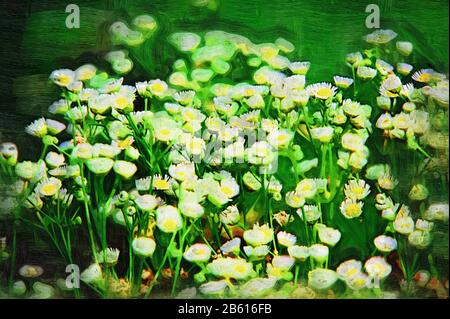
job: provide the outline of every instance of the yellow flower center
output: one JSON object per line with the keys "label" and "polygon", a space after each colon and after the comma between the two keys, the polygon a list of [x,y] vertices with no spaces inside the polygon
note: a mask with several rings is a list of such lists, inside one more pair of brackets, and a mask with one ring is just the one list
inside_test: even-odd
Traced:
{"label": "yellow flower center", "polygon": [[245,265],[243,265],[239,264],[239,265],[234,266],[234,271],[238,273],[243,273],[247,270],[246,269]]}
{"label": "yellow flower center", "polygon": [[224,185],[226,186],[221,186],[220,188],[223,194],[224,193],[227,197],[231,197],[234,193],[233,189],[231,187]]}
{"label": "yellow flower center", "polygon": [[316,92],[316,96],[320,98],[326,99],[330,97],[332,94],[332,90],[330,88],[326,87],[321,87],[323,88],[319,88]]}
{"label": "yellow flower center", "polygon": [[432,79],[432,75],[429,73],[423,73],[419,75],[417,79],[420,82],[428,82]]}
{"label": "yellow flower center", "polygon": [[169,219],[164,220],[163,224],[163,228],[167,230],[168,232],[172,232],[176,230],[177,229],[177,225],[176,221],[172,218],[167,218]]}
{"label": "yellow flower center", "polygon": [[58,79],[58,81],[62,84],[60,85],[66,86],[70,84],[71,82],[71,78],[69,76],[65,75],[61,75]]}
{"label": "yellow flower center", "polygon": [[168,187],[170,186],[168,181],[164,180],[160,180],[162,179],[154,181],[154,184],[155,188],[162,190],[170,188]]}
{"label": "yellow flower center", "polygon": [[159,83],[153,83],[151,86],[151,91],[155,94],[162,94],[165,90],[165,86],[163,84]]}
{"label": "yellow flower center", "polygon": [[44,185],[43,185],[40,192],[45,195],[50,195],[54,194],[56,190],[56,186],[53,184],[46,184]]}
{"label": "yellow flower center", "polygon": [[351,217],[355,217],[359,215],[361,211],[360,208],[357,204],[353,203],[354,204],[349,204],[346,210],[347,215]]}

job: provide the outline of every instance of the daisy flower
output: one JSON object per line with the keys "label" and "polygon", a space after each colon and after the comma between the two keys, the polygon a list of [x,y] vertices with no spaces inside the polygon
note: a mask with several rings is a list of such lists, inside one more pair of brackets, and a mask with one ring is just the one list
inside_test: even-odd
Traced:
{"label": "daisy flower", "polygon": [[310,255],[309,251],[309,247],[304,246],[292,245],[288,247],[288,252],[291,257],[296,259],[297,260],[302,262],[306,260]]}
{"label": "daisy flower", "polygon": [[53,196],[58,193],[61,187],[62,187],[62,181],[58,179],[53,177],[49,177],[51,178],[45,179],[39,183],[36,187],[36,192],[43,196]]}
{"label": "daisy flower", "polygon": [[377,30],[365,36],[364,39],[368,43],[376,45],[385,44],[397,37],[397,33],[393,32],[395,31],[389,30],[377,29]]}
{"label": "daisy flower", "polygon": [[104,175],[108,174],[111,169],[113,168],[114,164],[114,160],[113,160],[109,158],[105,158],[99,157],[100,158],[95,158],[89,159],[86,163],[86,165],[90,171],[97,175]]}
{"label": "daisy flower", "polygon": [[321,216],[322,215],[320,211],[318,206],[314,205],[305,205],[300,209],[296,211],[298,215],[302,220],[305,218],[307,222],[312,223],[318,220]]}
{"label": "daisy flower", "polygon": [[362,268],[362,263],[359,261],[354,259],[350,259],[341,263],[337,268],[336,271],[337,274],[340,279],[345,281],[350,279],[356,276],[361,272]]}
{"label": "daisy flower", "polygon": [[309,247],[309,254],[312,259],[319,263],[323,263],[328,259],[329,253],[329,249],[327,246],[320,244],[315,244]]}
{"label": "daisy flower", "polygon": [[329,83],[322,82],[320,83],[313,84],[307,87],[308,93],[319,99],[326,100],[331,97],[335,95],[336,91],[336,87],[335,87]]}
{"label": "daisy flower", "polygon": [[349,87],[353,84],[353,79],[351,78],[339,76],[334,76],[333,79],[336,86],[343,89],[347,89]]}
{"label": "daisy flower", "polygon": [[89,80],[94,77],[97,71],[97,69],[94,65],[90,64],[86,64],[77,68],[74,72],[75,76],[75,80],[80,81],[85,81]]}
{"label": "daisy flower", "polygon": [[305,75],[308,71],[310,67],[311,63],[307,61],[302,61],[304,62],[291,62],[288,67],[292,73],[301,75]]}
{"label": "daisy flower", "polygon": [[380,279],[380,280],[385,278],[391,273],[392,267],[391,265],[387,263],[383,257],[379,256],[374,256],[376,257],[372,257],[365,262],[364,267],[366,271],[370,277]]}
{"label": "daisy flower", "polygon": [[318,235],[321,242],[330,246],[335,246],[339,241],[341,237],[341,234],[339,230],[324,226],[320,227],[319,225],[318,230]]}
{"label": "daisy flower", "polygon": [[396,48],[398,52],[405,56],[409,56],[412,53],[413,49],[413,45],[411,42],[405,41],[397,41],[396,44]]}
{"label": "daisy flower", "polygon": [[424,83],[437,82],[440,80],[445,79],[445,75],[439,73],[432,69],[422,69],[412,74],[412,79],[418,82]]}
{"label": "daisy flower", "polygon": [[290,131],[283,129],[278,129],[280,130],[275,130],[271,131],[267,137],[267,141],[268,141],[270,145],[276,149],[284,149],[288,147],[292,140],[294,136],[294,133]]}
{"label": "daisy flower", "polygon": [[365,66],[359,66],[357,69],[357,76],[363,80],[370,80],[374,78],[377,74],[377,70],[373,68]]}
{"label": "daisy flower", "polygon": [[167,233],[172,233],[176,232],[182,228],[183,220],[181,215],[179,211],[176,207],[169,205],[159,207],[156,211],[156,225],[162,232]]}
{"label": "daisy flower", "polygon": [[156,245],[155,241],[151,238],[145,237],[138,237],[133,239],[132,243],[132,247],[133,251],[137,256],[144,257],[151,257],[155,251]]}
{"label": "daisy flower", "polygon": [[298,208],[304,205],[305,201],[305,198],[301,195],[294,191],[292,191],[285,194],[285,200],[288,206],[295,208]]}
{"label": "daisy flower", "polygon": [[160,98],[166,95],[167,91],[168,91],[168,87],[167,83],[161,80],[157,79],[156,80],[152,80],[148,82],[148,89],[152,95]]}
{"label": "daisy flower", "polygon": [[341,203],[340,208],[341,212],[346,218],[350,219],[359,217],[362,213],[363,202],[360,202],[356,200],[349,198],[347,198]]}
{"label": "daisy flower", "polygon": [[391,191],[392,190],[397,186],[398,182],[398,180],[393,177],[390,173],[391,172],[385,172],[385,173],[381,175],[377,178],[377,182],[380,187],[385,190]]}
{"label": "daisy flower", "polygon": [[205,244],[200,243],[196,243],[191,246],[184,252],[183,257],[188,261],[194,263],[205,263],[210,260],[211,254],[211,249]]}
{"label": "daisy flower", "polygon": [[380,74],[385,76],[392,72],[394,68],[392,68],[394,67],[385,61],[380,59],[377,59],[376,62],[376,67],[378,71]]}
{"label": "daisy flower", "polygon": [[230,205],[224,210],[220,213],[219,217],[221,222],[226,225],[233,225],[238,223],[240,219],[240,216],[238,208],[234,205]]}
{"label": "daisy flower", "polygon": [[229,279],[243,280],[249,278],[253,273],[253,265],[244,260],[246,259],[225,257],[226,258],[219,258],[214,260],[206,266],[208,270],[213,276]]}
{"label": "daisy flower", "polygon": [[398,73],[404,76],[407,76],[413,70],[413,66],[409,64],[405,63],[398,63],[397,65],[397,69]]}
{"label": "daisy flower", "polygon": [[51,81],[57,85],[62,87],[66,87],[74,81],[75,81],[76,76],[75,72],[69,69],[60,69],[52,72],[49,77]]}
{"label": "daisy flower", "polygon": [[271,240],[272,242],[273,234],[273,229],[272,229],[266,224],[260,226],[257,224],[255,224],[252,229],[246,230],[243,235],[244,240],[249,244],[255,247],[258,246],[268,244]]}
{"label": "daisy flower", "polygon": [[334,131],[333,127],[329,126],[324,126],[326,127],[316,127],[311,129],[311,137],[312,139],[320,142],[325,144],[330,142],[332,140]]}
{"label": "daisy flower", "polygon": [[379,236],[378,236],[374,239],[374,243],[377,249],[382,252],[390,252],[396,249],[397,247],[397,242],[395,238],[389,236],[381,235]]}
{"label": "daisy flower", "polygon": [[295,235],[282,231],[277,233],[277,237],[279,244],[283,246],[288,247],[295,245],[297,239]]}
{"label": "daisy flower", "polygon": [[358,179],[350,179],[345,186],[344,191],[346,197],[349,198],[356,200],[362,200],[367,197],[370,192],[370,186],[364,180]]}
{"label": "daisy flower", "polygon": [[240,251],[241,239],[238,237],[235,238],[223,244],[220,248],[221,252],[225,254],[230,254],[232,253],[237,255]]}
{"label": "daisy flower", "polygon": [[26,133],[38,137],[43,137],[47,134],[48,130],[47,122],[44,118],[40,118],[40,119],[34,121],[25,128]]}
{"label": "daisy flower", "polygon": [[126,161],[120,160],[116,160],[114,163],[113,168],[115,173],[122,177],[126,179],[130,179],[136,172],[137,170],[137,166],[133,163]]}
{"label": "daisy flower", "polygon": [[313,270],[309,271],[308,276],[308,286],[311,288],[318,290],[325,290],[331,288],[337,280],[339,278],[334,270],[318,268]]}

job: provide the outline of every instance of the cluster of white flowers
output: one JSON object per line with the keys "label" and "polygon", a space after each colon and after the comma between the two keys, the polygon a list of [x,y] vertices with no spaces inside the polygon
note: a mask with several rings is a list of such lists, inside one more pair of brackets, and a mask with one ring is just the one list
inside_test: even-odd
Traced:
{"label": "cluster of white flowers", "polygon": [[[369,138],[373,135],[372,122],[384,132],[382,137],[406,140],[408,147],[430,156],[419,144],[419,138],[435,148],[430,140],[430,116],[428,104],[448,110],[448,78],[430,68],[413,72],[414,67],[402,60],[394,67],[371,50],[349,54],[345,57],[354,77],[335,75],[332,82],[309,83],[306,76],[311,66],[307,61],[292,61],[286,57],[295,47],[282,37],[272,43],[256,44],[242,36],[221,31],[210,31],[202,36],[187,32],[173,33],[168,41],[186,56],[173,62],[173,71],[167,80],[155,79],[127,85],[122,75],[131,71],[134,63],[126,50],[111,51],[105,57],[117,76],[112,76],[89,63],[74,70],[62,69],[53,71],[49,79],[62,89],[62,97],[47,109],[54,119],[43,117],[26,126],[26,133],[42,140],[44,147],[39,161],[20,161],[17,146],[4,142],[0,148],[0,161],[23,182],[18,192],[26,196],[25,207],[33,211],[46,230],[51,221],[73,230],[81,223],[87,227],[94,262],[82,272],[81,280],[99,291],[106,289],[105,281],[120,258],[120,251],[108,246],[108,235],[114,223],[127,230],[131,265],[139,259],[140,270],[153,271],[146,260],[158,254],[154,277],[143,293],[149,292],[160,277],[172,278],[174,290],[184,262],[191,263],[200,270],[193,277],[201,294],[210,296],[237,295],[244,297],[267,295],[278,282],[298,280],[300,269],[309,286],[295,293],[301,295],[328,290],[339,278],[354,290],[367,289],[372,279],[385,280],[393,269],[384,257],[398,248],[400,236],[405,236],[413,247],[424,249],[430,246],[434,221],[448,222],[448,203],[432,203],[415,222],[408,206],[392,199],[398,183],[389,164],[370,164]],[[335,271],[330,269],[329,258],[335,247],[353,236],[341,224],[357,225],[366,223],[364,211],[374,197],[376,208],[388,223],[385,232],[369,242],[384,256],[368,256],[365,264],[354,259],[343,261],[337,253],[332,259],[341,262]],[[110,28],[113,43],[130,47],[139,46],[156,31],[158,25],[152,16],[142,15],[134,18],[131,29],[123,22],[114,22]],[[370,81],[380,84],[376,108],[358,101],[358,87]],[[380,46],[387,45],[398,35],[391,30],[378,30],[365,38],[368,43]],[[426,201],[429,190],[422,184],[414,184],[409,193],[411,201]],[[251,71],[251,77],[235,80],[233,70],[238,60]],[[136,294],[134,268],[127,280],[115,284]],[[411,54],[412,44],[398,41],[395,48],[405,57]],[[71,247],[64,238],[65,258],[72,258]],[[426,86],[416,89],[409,79]],[[273,204],[279,212],[273,215]],[[366,181],[359,176],[365,172]]]}

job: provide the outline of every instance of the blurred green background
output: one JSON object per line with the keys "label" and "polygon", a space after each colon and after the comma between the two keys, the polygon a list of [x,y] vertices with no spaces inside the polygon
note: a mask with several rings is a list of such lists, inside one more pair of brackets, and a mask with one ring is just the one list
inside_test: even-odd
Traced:
{"label": "blurred green background", "polygon": [[[75,68],[87,62],[109,69],[102,57],[111,47],[107,31],[110,24],[118,19],[130,20],[136,15],[146,13],[153,15],[158,21],[159,29],[156,35],[139,48],[139,63],[130,79],[153,78],[166,78],[175,57],[166,40],[168,34],[175,31],[185,31],[202,32],[210,30],[222,30],[246,36],[256,43],[271,42],[281,36],[294,43],[297,49],[293,57],[313,62],[308,77],[308,81],[329,81],[334,74],[348,74],[349,71],[343,62],[346,53],[361,49],[363,35],[372,32],[365,27],[366,6],[371,3],[379,5],[381,16],[381,28],[390,28],[399,33],[398,39],[412,41],[416,49],[413,63],[433,67],[443,72],[448,73],[448,1],[398,0],[347,1],[327,0],[137,0],[133,1],[117,0],[100,1],[78,0],[73,2],[54,0],[38,1],[34,0],[7,2],[2,0],[0,8],[1,40],[0,78],[0,140],[10,139],[22,145],[26,140],[23,129],[26,124],[44,113],[49,105],[57,98],[56,89],[46,80],[53,69],[66,67]],[[66,15],[65,8],[70,2],[80,6],[80,29],[68,29],[65,24]]]}

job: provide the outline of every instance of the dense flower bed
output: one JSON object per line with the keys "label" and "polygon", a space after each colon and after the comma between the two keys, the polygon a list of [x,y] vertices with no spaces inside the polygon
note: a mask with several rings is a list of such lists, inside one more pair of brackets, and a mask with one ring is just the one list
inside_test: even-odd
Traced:
{"label": "dense flower bed", "polygon": [[[27,126],[25,131],[43,144],[41,157],[33,161],[20,159],[17,147],[11,143],[1,144],[0,160],[4,192],[3,201],[18,224],[25,224],[37,233],[44,233],[66,264],[77,264],[81,269],[81,289],[70,287],[63,278],[51,284],[36,280],[44,270],[39,265],[25,265],[18,270],[26,282],[11,275],[8,295],[49,298],[57,294],[80,296],[92,293],[107,297],[149,297],[169,294],[181,297],[279,297],[304,298],[327,297],[397,297],[407,295],[448,297],[448,270],[436,264],[432,240],[448,232],[447,174],[448,154],[448,81],[447,76],[429,68],[419,69],[410,64],[413,48],[411,42],[397,41],[397,34],[390,30],[378,30],[364,37],[371,48],[348,54],[345,59],[350,75],[334,75],[331,82],[309,83],[307,76],[311,63],[293,59],[295,47],[282,37],[271,43],[255,44],[243,36],[219,31],[206,32],[203,36],[187,32],[172,33],[168,41],[184,56],[173,63],[173,71],[167,81],[156,79],[130,84],[121,76],[133,70],[133,62],[127,50],[110,51],[106,57],[116,75],[111,75],[88,63],[74,70],[62,69],[53,71],[49,79],[61,89],[61,98],[49,107],[48,114]],[[157,23],[151,16],[143,15],[134,20],[132,29],[122,22],[115,22],[110,29],[114,43],[132,48],[140,45],[156,31]],[[441,172],[445,189],[428,185],[435,171]],[[5,260],[13,258],[4,244],[1,251]]]}

